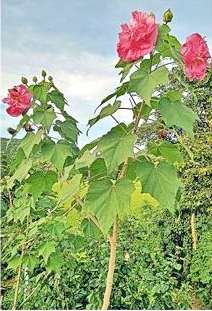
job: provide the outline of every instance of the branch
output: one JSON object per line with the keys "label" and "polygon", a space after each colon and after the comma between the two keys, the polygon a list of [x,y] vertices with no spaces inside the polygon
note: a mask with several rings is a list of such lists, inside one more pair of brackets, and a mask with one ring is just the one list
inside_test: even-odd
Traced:
{"label": "branch", "polygon": [[[87,217],[92,220],[95,225],[100,229],[101,232],[102,230],[101,226],[100,224],[96,218],[89,212],[88,211]],[[80,207],[81,206],[82,208],[84,203],[78,195],[75,195],[75,199],[78,204],[79,202]]]}
{"label": "branch", "polygon": [[118,179],[120,179],[124,177],[126,173],[128,166],[129,159],[127,156],[124,162],[123,166],[119,174]]}
{"label": "branch", "polygon": [[100,224],[96,218],[89,212],[88,211],[87,217],[91,219],[96,226],[100,229],[101,232],[102,230],[101,225]]}

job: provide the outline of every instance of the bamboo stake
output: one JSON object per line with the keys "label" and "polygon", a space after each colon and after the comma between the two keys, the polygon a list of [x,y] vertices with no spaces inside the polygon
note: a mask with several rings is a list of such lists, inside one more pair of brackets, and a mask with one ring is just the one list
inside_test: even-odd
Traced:
{"label": "bamboo stake", "polygon": [[196,214],[192,213],[191,218],[191,227],[192,243],[192,247],[195,251],[197,248],[197,235],[196,228],[195,219],[195,215]]}

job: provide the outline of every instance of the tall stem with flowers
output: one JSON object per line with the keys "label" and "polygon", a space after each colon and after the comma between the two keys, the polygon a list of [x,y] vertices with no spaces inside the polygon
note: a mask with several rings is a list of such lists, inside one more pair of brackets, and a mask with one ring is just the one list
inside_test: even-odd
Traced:
{"label": "tall stem with flowers", "polygon": [[[33,273],[36,266],[41,265],[49,272],[60,273],[64,254],[59,252],[59,243],[68,233],[67,216],[74,208],[81,213],[81,228],[84,234],[93,235],[95,231],[106,236],[110,245],[110,258],[102,309],[109,309],[115,267],[118,232],[119,215],[129,208],[132,195],[139,183],[143,192],[149,193],[166,209],[174,214],[176,206],[176,197],[179,189],[183,186],[177,175],[176,162],[183,160],[179,147],[180,142],[173,144],[160,138],[141,149],[137,144],[139,130],[143,122],[151,119],[152,114],[156,111],[161,115],[164,131],[175,133],[176,128],[181,128],[190,139],[194,139],[193,125],[199,116],[184,104],[181,92],[177,90],[159,92],[159,87],[169,85],[169,64],[180,66],[190,81],[204,79],[210,58],[208,47],[201,35],[196,33],[189,36],[183,46],[172,33],[168,24],[173,16],[170,9],[164,13],[163,24],[156,24],[154,15],[134,10],[130,22],[122,25],[117,50],[119,58],[116,68],[121,68],[120,84],[113,93],[107,96],[100,104],[101,109],[95,117],[88,121],[89,129],[104,118],[111,117],[117,122],[107,133],[86,145],[80,150],[77,143],[80,132],[76,120],[65,110],[68,104],[64,96],[55,85],[51,76],[46,80],[46,72],[42,70],[42,80],[38,82],[37,77],[33,77],[34,84],[29,85],[26,78],[22,78],[22,84],[10,89],[8,96],[2,101],[8,105],[7,111],[12,117],[23,116],[16,129],[8,130],[14,136],[23,129],[27,132],[17,150],[16,158],[11,167],[10,175],[5,180],[5,189],[10,190],[16,188],[10,208],[5,216],[8,220],[20,225],[14,229],[26,238],[11,241],[16,244],[16,251],[11,252],[11,256],[6,256],[9,269],[26,268]],[[126,107],[125,99],[126,95],[130,96],[127,108],[131,114],[131,120],[129,124],[118,121],[117,112]],[[44,217],[34,217],[35,211],[40,205],[42,195],[48,197],[52,204],[47,210],[43,209]],[[25,244],[24,255],[19,257],[18,252]],[[18,293],[18,281],[15,293]],[[54,265],[56,259],[58,264]],[[45,233],[44,238],[40,238]]]}

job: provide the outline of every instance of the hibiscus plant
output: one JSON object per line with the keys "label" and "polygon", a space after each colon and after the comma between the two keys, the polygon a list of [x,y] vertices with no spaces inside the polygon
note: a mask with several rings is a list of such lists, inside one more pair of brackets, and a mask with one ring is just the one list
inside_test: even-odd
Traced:
{"label": "hibiscus plant", "polygon": [[[58,273],[63,262],[63,254],[59,252],[58,242],[69,234],[70,227],[67,220],[68,215],[75,209],[80,213],[83,234],[95,235],[102,234],[109,240],[110,254],[105,293],[103,299],[102,309],[109,309],[115,265],[118,231],[119,215],[129,208],[133,193],[138,188],[154,197],[162,207],[174,214],[176,208],[180,189],[183,185],[178,176],[176,163],[182,159],[178,129],[182,129],[183,135],[189,139],[194,139],[193,125],[199,116],[184,104],[182,93],[178,90],[159,92],[159,87],[169,85],[169,68],[179,66],[190,81],[204,79],[209,65],[210,54],[205,39],[197,33],[188,36],[186,42],[182,45],[173,34],[168,24],[173,16],[170,9],[163,14],[163,24],[156,23],[154,15],[134,10],[130,22],[121,26],[117,48],[119,59],[115,67],[120,69],[120,85],[98,105],[99,113],[88,122],[89,129],[106,117],[112,117],[115,124],[107,133],[79,149],[78,144],[78,137],[80,133],[76,120],[67,112],[68,102],[55,85],[52,77],[48,77],[43,70],[41,81],[33,76],[33,84],[29,84],[26,78],[22,78],[22,84],[12,88],[3,102],[8,105],[7,113],[13,117],[22,116],[17,128],[9,130],[13,137],[20,131],[26,131],[26,134],[18,146],[15,159],[11,165],[10,176],[5,177],[5,187],[10,195],[10,207],[6,215],[8,224],[15,223],[16,232],[7,242],[15,246],[6,257],[8,268],[18,272],[13,309],[17,307],[20,277],[24,268],[32,272],[40,264],[48,272]],[[177,143],[173,144],[166,140],[166,136],[159,136],[157,140],[142,148],[137,143],[139,130],[144,120],[150,120],[156,110],[162,118],[161,131],[169,131],[176,139]],[[126,124],[118,120],[117,113],[123,110],[123,102],[131,117],[130,123]],[[44,208],[41,214],[36,213],[40,206],[43,197],[48,198],[47,202],[48,208]],[[184,92],[187,88],[187,84],[183,82]]]}

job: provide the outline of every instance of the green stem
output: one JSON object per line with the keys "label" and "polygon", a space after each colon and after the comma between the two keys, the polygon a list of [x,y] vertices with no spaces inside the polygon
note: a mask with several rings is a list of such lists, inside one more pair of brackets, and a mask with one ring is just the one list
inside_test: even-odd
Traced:
{"label": "green stem", "polygon": [[21,262],[18,268],[17,281],[16,280],[15,291],[13,305],[12,310],[16,310],[18,302],[18,297],[20,282],[21,278],[22,264],[24,254],[26,249],[27,239],[28,231],[29,221],[29,217],[27,217],[27,223],[26,227],[25,240],[22,246],[21,255]]}
{"label": "green stem", "polygon": [[17,279],[15,287],[15,291],[13,305],[12,310],[16,310],[18,301],[18,296],[20,281],[21,277],[22,265],[22,261],[24,253],[25,244],[23,244],[21,254],[21,263],[18,268],[18,272]]}

